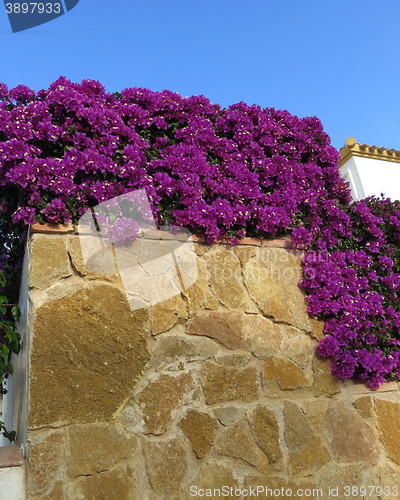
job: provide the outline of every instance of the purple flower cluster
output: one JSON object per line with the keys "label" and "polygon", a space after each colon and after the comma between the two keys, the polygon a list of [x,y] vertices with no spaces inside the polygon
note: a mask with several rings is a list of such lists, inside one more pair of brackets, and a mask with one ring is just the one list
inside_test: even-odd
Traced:
{"label": "purple flower cluster", "polygon": [[[2,226],[36,222],[75,222],[91,207],[133,191],[144,190],[151,204],[150,210],[159,226],[184,227],[192,232],[204,234],[210,243],[224,237],[234,243],[244,236],[273,237],[290,234],[295,247],[307,250],[303,263],[303,278],[299,284],[307,292],[310,314],[326,320],[325,337],[318,345],[318,354],[332,358],[332,373],[341,378],[355,378],[366,382],[373,388],[391,377],[400,377],[400,310],[399,303],[400,277],[400,204],[372,198],[352,205],[349,191],[337,168],[338,155],[316,117],[298,118],[285,111],[239,103],[223,109],[202,96],[183,97],[170,91],[155,92],[141,88],[130,88],[114,94],[107,93],[100,83],[87,80],[78,85],[60,77],[49,89],[35,92],[22,84],[11,90],[0,84],[0,221]],[[121,209],[113,218],[108,235],[117,243],[136,235],[139,227]],[[12,248],[3,244],[3,252]]]}
{"label": "purple flower cluster", "polygon": [[140,88],[125,89],[119,94],[107,94],[99,82],[89,81],[75,84],[61,77],[47,89],[36,93],[21,85],[9,91],[4,84],[0,90],[0,186],[12,185],[18,188],[19,207],[13,215],[13,221],[65,222],[74,221],[90,207],[116,196],[144,187],[152,204],[154,215],[159,224],[180,226],[205,235],[210,243],[221,237],[239,238],[247,235],[272,236],[286,233],[291,226],[302,225],[301,218],[307,213],[315,219],[330,208],[323,205],[322,201],[332,203],[348,201],[348,191],[337,170],[338,153],[332,146],[318,119],[313,117],[300,119],[286,112],[238,103],[225,110],[202,96],[184,97],[169,91],[154,92]]}
{"label": "purple flower cluster", "polygon": [[325,357],[332,357],[332,374],[342,378],[352,378],[367,382],[370,387],[375,389],[387,379],[400,378],[400,203],[370,198],[353,204],[344,211],[349,220],[347,228],[347,235],[337,242],[334,250],[328,252],[320,250],[321,245],[325,249],[318,235],[313,242],[314,249],[307,252],[303,260],[303,278],[299,284],[307,291],[309,304],[308,311],[311,315],[323,318],[326,322],[325,331],[326,337],[320,341],[317,350],[318,354]]}

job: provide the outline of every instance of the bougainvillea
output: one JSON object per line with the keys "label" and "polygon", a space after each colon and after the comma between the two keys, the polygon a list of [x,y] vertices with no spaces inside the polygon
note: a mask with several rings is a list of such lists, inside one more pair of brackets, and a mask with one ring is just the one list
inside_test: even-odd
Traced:
{"label": "bougainvillea", "polygon": [[[0,84],[0,202],[5,220],[16,224],[76,222],[87,209],[114,197],[139,189],[145,189],[156,221],[163,226],[184,227],[195,233],[203,233],[210,244],[222,237],[234,243],[244,236],[273,237],[291,234],[294,245],[307,250],[304,262],[304,278],[300,284],[308,295],[310,313],[326,320],[326,336],[318,346],[319,355],[333,356],[333,373],[341,378],[355,377],[366,381],[373,387],[389,377],[399,375],[397,290],[399,286],[397,243],[400,222],[398,206],[387,201],[371,200],[352,205],[349,191],[337,168],[339,156],[317,117],[298,118],[287,112],[239,103],[224,109],[202,96],[183,97],[170,91],[155,92],[140,88],[125,89],[120,93],[108,94],[100,83],[87,80],[78,85],[61,77],[46,90],[35,92],[22,84],[11,90]],[[122,235],[131,220],[115,220],[115,231]]]}
{"label": "bougainvillea", "polygon": [[321,340],[317,348],[318,354],[325,357],[332,357],[332,373],[340,378],[354,378],[368,383],[371,388],[375,389],[386,380],[400,377],[400,239],[400,201],[392,202],[387,199],[369,198],[353,204],[346,209],[347,225],[347,235],[341,238],[328,251],[321,251],[321,246],[325,250],[325,241],[315,239],[303,260],[304,276],[300,283],[308,295],[309,306],[308,310],[310,314],[321,317],[326,321],[325,330],[326,337]]}

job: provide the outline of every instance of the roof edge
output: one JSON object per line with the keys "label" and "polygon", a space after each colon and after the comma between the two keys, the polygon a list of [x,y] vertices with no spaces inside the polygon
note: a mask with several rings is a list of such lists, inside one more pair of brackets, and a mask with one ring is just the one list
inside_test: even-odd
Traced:
{"label": "roof edge", "polygon": [[366,144],[362,144],[358,143],[354,137],[349,137],[346,141],[345,146],[340,149],[341,158],[339,162],[339,169],[351,156],[356,156],[393,162],[400,163],[400,151],[398,150],[375,146]]}

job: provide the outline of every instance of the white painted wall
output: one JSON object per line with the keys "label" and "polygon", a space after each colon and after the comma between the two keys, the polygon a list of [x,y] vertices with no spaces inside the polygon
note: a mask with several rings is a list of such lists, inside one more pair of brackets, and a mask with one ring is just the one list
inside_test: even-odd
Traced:
{"label": "white painted wall", "polygon": [[0,500],[26,500],[25,466],[19,466],[15,467],[0,468]]}
{"label": "white painted wall", "polygon": [[[29,251],[27,246],[25,252],[21,284],[19,304],[21,311],[21,316],[18,328],[21,338],[22,347],[18,356],[12,355],[11,359],[14,369],[14,374],[7,380],[6,385],[7,393],[3,398],[3,420],[7,430],[15,430],[17,434],[16,442],[25,449],[26,440],[27,418],[27,404],[28,378],[27,374],[28,360],[28,273]],[[9,441],[2,436],[0,436],[0,446],[9,446]]]}
{"label": "white painted wall", "polygon": [[393,200],[400,200],[400,163],[355,156],[352,156],[340,167],[340,171],[344,178],[350,182],[353,199],[358,200],[374,195],[380,197],[381,193]]}

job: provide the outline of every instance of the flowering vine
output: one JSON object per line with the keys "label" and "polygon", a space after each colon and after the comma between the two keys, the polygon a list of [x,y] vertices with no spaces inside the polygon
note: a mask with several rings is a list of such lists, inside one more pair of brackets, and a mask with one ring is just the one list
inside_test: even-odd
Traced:
{"label": "flowering vine", "polygon": [[[400,284],[398,246],[400,221],[398,204],[374,199],[352,204],[349,190],[337,168],[339,156],[317,117],[298,118],[285,111],[238,103],[224,109],[202,96],[183,97],[170,91],[155,92],[141,88],[130,88],[114,94],[107,93],[100,83],[88,80],[76,85],[61,77],[47,89],[36,92],[21,84],[12,90],[0,84],[0,219],[21,226],[35,222],[65,223],[76,222],[87,209],[113,197],[139,189],[145,189],[156,221],[161,225],[185,227],[194,233],[203,233],[210,244],[222,237],[235,243],[245,236],[271,238],[291,234],[294,245],[307,250],[303,263],[304,276],[300,284],[308,295],[309,313],[326,320],[325,337],[318,345],[318,354],[332,357],[332,372],[342,378],[358,378],[375,387],[388,378],[399,375],[399,309],[397,295]],[[129,219],[115,220],[115,230],[120,234],[132,230]],[[10,248],[3,244],[3,253],[10,255]],[[6,343],[0,332],[0,344]]]}

